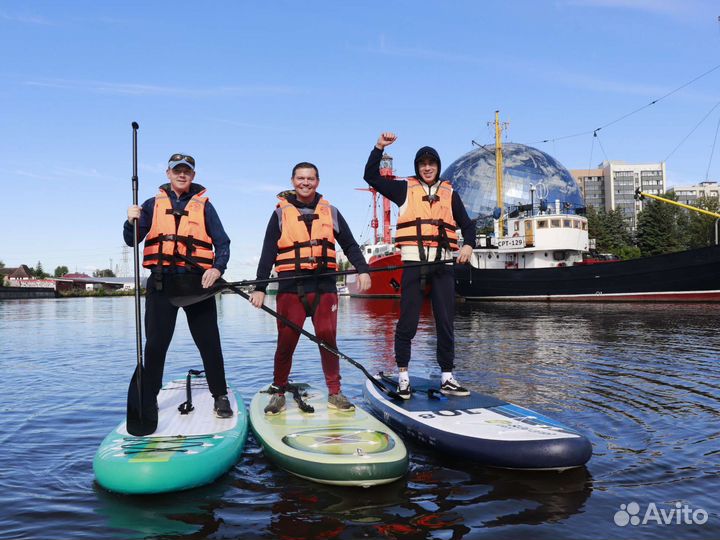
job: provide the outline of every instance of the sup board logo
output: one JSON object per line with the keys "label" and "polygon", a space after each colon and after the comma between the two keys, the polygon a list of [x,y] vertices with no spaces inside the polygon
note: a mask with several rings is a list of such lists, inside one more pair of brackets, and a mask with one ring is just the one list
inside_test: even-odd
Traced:
{"label": "sup board logo", "polygon": [[670,509],[660,508],[652,501],[648,506],[641,518],[641,508],[639,504],[633,501],[627,504],[621,504],[619,509],[614,515],[614,521],[617,526],[624,527],[628,525],[635,526],[653,523],[660,525],[668,525],[672,524],[677,525],[685,524],[690,525],[702,525],[708,521],[708,513],[703,509],[693,509],[688,505],[677,502]]}
{"label": "sup board logo", "polygon": [[337,311],[337,304],[333,304],[331,307],[331,312],[333,312]]}
{"label": "sup board logo", "polygon": [[286,435],[282,441],[287,445],[298,450],[322,454],[349,455],[349,454],[364,455],[388,451],[394,447],[394,442],[387,433],[364,429],[342,428],[323,428],[319,429],[303,431]]}

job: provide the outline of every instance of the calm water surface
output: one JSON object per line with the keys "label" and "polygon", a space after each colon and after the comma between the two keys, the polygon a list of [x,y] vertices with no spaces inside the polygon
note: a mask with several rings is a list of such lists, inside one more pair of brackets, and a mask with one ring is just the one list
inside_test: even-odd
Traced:
{"label": "calm water surface", "polygon": [[[456,325],[458,376],[474,389],[544,412],[586,433],[593,443],[593,456],[587,467],[566,472],[515,472],[491,469],[444,457],[412,444],[409,474],[393,484],[367,489],[323,486],[291,476],[268,462],[251,434],[241,461],[226,475],[209,487],[159,496],[130,497],[108,493],[94,483],[91,460],[102,439],[124,416],[127,384],[135,364],[133,298],[0,301],[0,335],[2,371],[0,402],[0,538],[37,539],[124,538],[438,539],[515,538],[720,538],[720,414],[720,309],[715,305],[609,305],[459,304]],[[220,323],[229,381],[248,402],[254,391],[271,380],[276,321],[232,294],[219,299]],[[372,371],[393,371],[392,338],[397,303],[340,298],[339,348]],[[166,367],[166,378],[184,375],[188,368],[202,366],[181,315]],[[411,367],[415,374],[436,376],[432,317],[428,308],[422,316]],[[317,347],[302,337],[292,370],[296,380],[322,381]],[[344,392],[360,402],[364,375],[350,364],[343,363]],[[678,505],[708,519],[705,523],[657,523]],[[619,527],[613,519],[632,516],[620,510],[636,510],[641,521],[653,504],[658,519]]]}

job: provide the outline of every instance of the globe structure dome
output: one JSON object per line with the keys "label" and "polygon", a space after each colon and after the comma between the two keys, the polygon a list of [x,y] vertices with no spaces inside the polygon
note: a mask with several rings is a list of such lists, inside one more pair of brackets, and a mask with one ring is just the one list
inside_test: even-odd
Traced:
{"label": "globe structure dome", "polygon": [[[531,187],[536,188],[532,200],[536,209],[541,199],[546,199],[548,207],[554,208],[556,200],[559,200],[562,208],[571,212],[585,206],[579,186],[568,170],[551,156],[535,148],[521,144],[508,143],[503,145],[503,173],[504,210],[508,211],[519,205],[531,204]],[[491,223],[493,211],[497,207],[496,184],[496,162],[494,145],[487,145],[470,151],[453,162],[440,176],[445,180],[449,180],[461,197],[471,218],[477,219],[480,226]]]}

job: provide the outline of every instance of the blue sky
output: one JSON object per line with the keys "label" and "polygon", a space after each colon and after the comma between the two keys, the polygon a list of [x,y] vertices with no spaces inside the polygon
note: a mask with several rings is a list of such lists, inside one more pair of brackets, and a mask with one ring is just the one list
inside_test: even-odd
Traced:
{"label": "blue sky", "polygon": [[411,174],[413,153],[422,145],[436,146],[446,166],[472,148],[471,141],[492,142],[491,121],[497,108],[510,126],[505,140],[532,145],[553,155],[568,168],[585,168],[606,158],[636,162],[667,161],[668,183],[675,186],[720,178],[720,149],[710,160],[720,109],[720,68],[651,106],[598,132],[601,146],[587,133],[647,104],[720,65],[720,6],[710,0],[400,1],[194,2],[2,0],[0,4],[0,155],[3,165],[4,211],[0,213],[0,259],[8,266],[41,262],[47,272],[62,264],[77,272],[123,265],[122,225],[131,196],[131,121],[139,122],[140,200],[151,197],[163,181],[168,156],[175,151],[189,152],[197,158],[197,182],[205,185],[233,242],[228,278],[253,277],[265,227],[276,200],[275,194],[288,186],[292,165],[307,159],[320,167],[320,191],[343,212],[358,240],[369,240],[370,196],[359,191],[366,157],[381,130],[395,130],[399,138],[392,150],[398,175]]}

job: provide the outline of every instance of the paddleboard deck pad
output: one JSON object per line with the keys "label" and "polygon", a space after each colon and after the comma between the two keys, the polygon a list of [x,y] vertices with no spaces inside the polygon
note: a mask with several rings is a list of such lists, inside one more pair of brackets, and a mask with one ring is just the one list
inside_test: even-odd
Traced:
{"label": "paddleboard deck pad", "polygon": [[327,407],[328,394],[305,384],[295,383],[305,403],[313,408],[315,412],[303,412],[291,393],[286,391],[286,409],[276,415],[265,415],[264,409],[272,397],[265,388],[254,395],[250,405],[249,412],[252,429],[263,448],[265,455],[283,469],[299,477],[326,484],[368,487],[391,482],[403,476],[407,472],[408,458],[406,447],[398,436],[366,411],[356,406],[354,411],[341,411]]}
{"label": "paddleboard deck pad", "polygon": [[237,463],[246,442],[249,424],[246,409],[242,400],[238,400],[232,389],[228,389],[228,396],[234,414],[232,418],[221,419],[216,417],[214,411],[214,401],[204,377],[193,376],[191,380],[193,410],[187,414],[181,414],[177,407],[187,400],[186,379],[171,381],[163,387],[158,396],[158,425],[156,431],[147,436],[133,436],[127,432],[126,423],[122,423],[105,438],[95,456],[93,466],[96,478],[100,485],[111,491],[129,494],[148,494],[183,490],[211,483]]}
{"label": "paddleboard deck pad", "polygon": [[[374,414],[400,434],[429,446],[444,454],[459,456],[481,464],[495,467],[517,469],[553,469],[560,470],[582,466],[591,458],[592,445],[586,437],[571,428],[541,414],[494,397],[472,392],[470,396],[444,396],[439,391],[439,386],[426,379],[411,377],[411,385],[414,391],[410,400],[392,399],[378,389],[368,380],[364,388],[364,396]],[[375,378],[392,390],[397,389],[397,379],[380,374]]]}

